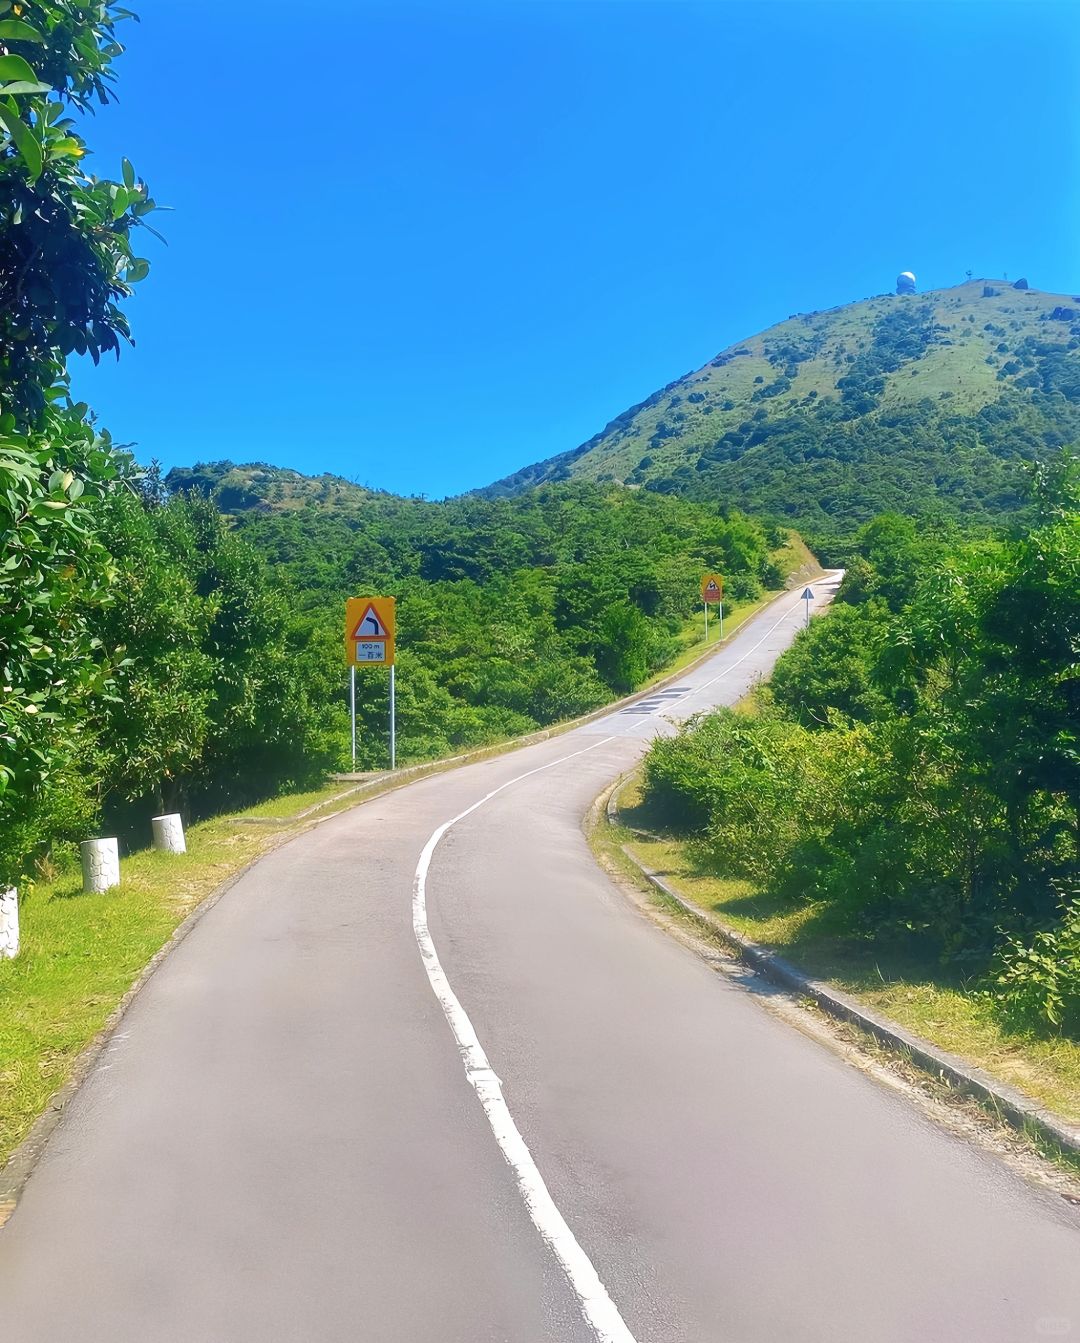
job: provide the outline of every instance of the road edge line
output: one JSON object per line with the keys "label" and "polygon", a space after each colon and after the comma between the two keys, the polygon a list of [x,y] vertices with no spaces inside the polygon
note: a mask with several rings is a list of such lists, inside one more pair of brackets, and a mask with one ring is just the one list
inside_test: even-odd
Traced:
{"label": "road edge line", "polygon": [[635,1339],[589,1257],[557,1206],[503,1095],[501,1080],[495,1074],[464,1006],[458,998],[441,963],[429,925],[427,913],[427,883],[434,855],[443,838],[461,821],[516,784],[618,740],[615,734],[522,773],[500,784],[434,829],[424,846],[413,874],[412,919],[414,937],[428,981],[458,1048],[466,1078],[476,1094],[498,1148],[512,1174],[530,1220],[561,1267],[586,1323],[600,1343],[635,1343]]}

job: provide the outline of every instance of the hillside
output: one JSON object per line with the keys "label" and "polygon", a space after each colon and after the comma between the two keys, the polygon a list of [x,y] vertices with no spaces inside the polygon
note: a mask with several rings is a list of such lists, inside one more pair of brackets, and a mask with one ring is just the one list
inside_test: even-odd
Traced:
{"label": "hillside", "polygon": [[220,509],[226,514],[239,514],[250,511],[266,513],[298,511],[312,504],[323,510],[345,511],[377,501],[392,505],[411,502],[383,491],[373,490],[328,473],[317,476],[309,476],[295,470],[262,463],[236,464],[229,460],[198,464],[191,467],[175,467],[169,472],[165,483],[168,490],[213,495]]}
{"label": "hillside", "polygon": [[[174,469],[165,480],[167,500],[151,508],[152,526],[162,528],[167,549],[192,570],[202,564],[203,534],[223,534],[287,606],[295,656],[314,659],[321,703],[336,715],[339,754],[344,747],[341,648],[342,602],[350,594],[387,591],[398,598],[399,743],[402,759],[422,759],[501,739],[591,709],[658,672],[698,639],[700,574],[714,570],[724,573],[730,613],[813,568],[813,559],[797,537],[720,506],[589,482],[558,483],[504,499],[460,498],[437,502],[372,491],[332,476],[312,477],[262,464],[237,465],[226,461]],[[378,675],[359,678],[360,762],[378,766],[385,756],[385,684]]]}
{"label": "hillside", "polygon": [[886,508],[971,522],[989,521],[1019,507],[1023,463],[1080,437],[1080,297],[1048,293],[995,280],[975,280],[949,289],[911,295],[884,295],[821,312],[799,314],[729,348],[612,420],[602,431],[576,449],[519,471],[488,488],[491,496],[516,492],[537,483],[570,478],[622,483],[654,491],[717,500],[794,523],[816,538],[847,534]]}

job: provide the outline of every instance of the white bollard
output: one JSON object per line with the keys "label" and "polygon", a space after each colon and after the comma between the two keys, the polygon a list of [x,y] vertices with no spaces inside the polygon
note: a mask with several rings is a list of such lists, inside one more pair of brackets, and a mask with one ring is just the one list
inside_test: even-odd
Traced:
{"label": "white bollard", "polygon": [[18,891],[16,887],[0,890],[0,959],[17,957],[19,951]]}
{"label": "white bollard", "polygon": [[83,841],[80,846],[81,852],[84,893],[100,893],[120,884],[120,873],[117,840],[112,838]]}
{"label": "white bollard", "polygon": [[186,853],[186,847],[182,819],[179,814],[166,814],[152,818],[153,849],[174,853]]}

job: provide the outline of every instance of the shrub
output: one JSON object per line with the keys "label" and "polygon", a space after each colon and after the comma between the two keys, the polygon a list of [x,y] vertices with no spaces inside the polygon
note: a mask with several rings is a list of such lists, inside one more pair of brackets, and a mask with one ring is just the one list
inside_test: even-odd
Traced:
{"label": "shrub", "polygon": [[1080,890],[1074,890],[1062,905],[1062,917],[1058,927],[1037,932],[1028,942],[1011,936],[999,954],[989,992],[1006,1023],[1014,1028],[1033,1031],[1040,1034],[1058,1033],[1080,1039]]}

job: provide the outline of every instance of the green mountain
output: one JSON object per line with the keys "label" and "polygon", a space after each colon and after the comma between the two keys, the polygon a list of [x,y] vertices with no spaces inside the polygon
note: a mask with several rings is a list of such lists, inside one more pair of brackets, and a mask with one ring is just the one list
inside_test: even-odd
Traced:
{"label": "green mountain", "polygon": [[580,447],[524,469],[488,488],[488,495],[510,494],[542,482],[574,478],[719,501],[799,526],[814,540],[843,536],[882,510],[894,510],[973,523],[991,521],[1020,507],[1025,464],[1080,439],[1080,297],[1047,293],[999,280],[976,280],[948,289],[912,295],[884,295],[821,312],[798,314],[721,352],[697,371],[688,373],[623,413]]}

